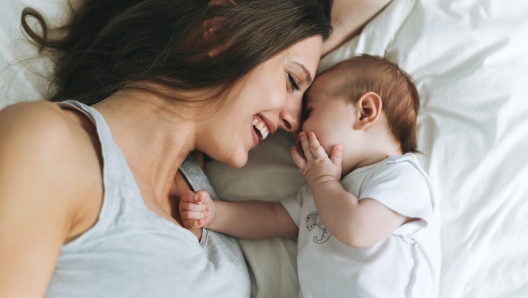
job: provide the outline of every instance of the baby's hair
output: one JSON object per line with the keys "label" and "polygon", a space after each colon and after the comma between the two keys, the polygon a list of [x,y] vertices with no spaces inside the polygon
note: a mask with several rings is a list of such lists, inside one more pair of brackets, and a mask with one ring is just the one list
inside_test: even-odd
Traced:
{"label": "baby's hair", "polygon": [[328,71],[338,71],[343,77],[342,83],[335,86],[338,86],[329,92],[336,96],[344,96],[354,103],[364,94],[368,92],[373,92],[379,95],[382,101],[382,109],[386,116],[390,132],[400,144],[402,153],[417,153],[416,126],[416,119],[420,104],[418,92],[409,75],[400,69],[398,65],[389,61],[385,58],[363,54],[363,55],[351,58],[336,65]]}

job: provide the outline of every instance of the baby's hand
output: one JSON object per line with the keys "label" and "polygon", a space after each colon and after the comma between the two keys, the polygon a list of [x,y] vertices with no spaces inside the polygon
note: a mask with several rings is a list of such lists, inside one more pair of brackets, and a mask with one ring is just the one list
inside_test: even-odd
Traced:
{"label": "baby's hand", "polygon": [[330,159],[324,149],[320,144],[314,132],[306,133],[302,131],[299,135],[305,157],[298,153],[294,146],[290,150],[293,159],[301,172],[305,177],[310,187],[312,188],[318,184],[321,183],[332,180],[340,181],[341,179],[342,168],[341,164],[342,158],[342,147],[339,145],[333,146]]}
{"label": "baby's hand", "polygon": [[181,197],[179,206],[180,216],[185,227],[189,229],[195,229],[203,227],[208,227],[213,221],[215,216],[216,210],[214,202],[206,191],[199,190],[195,192],[189,191],[184,193]]}

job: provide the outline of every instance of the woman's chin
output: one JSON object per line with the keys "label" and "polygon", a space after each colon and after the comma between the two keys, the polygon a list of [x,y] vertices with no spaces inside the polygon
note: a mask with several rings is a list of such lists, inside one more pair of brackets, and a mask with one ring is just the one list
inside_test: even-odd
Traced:
{"label": "woman's chin", "polygon": [[236,158],[231,159],[229,163],[225,163],[227,164],[231,167],[236,168],[240,168],[247,164],[248,158],[247,152],[244,156],[239,156]]}
{"label": "woman's chin", "polygon": [[233,153],[233,154],[229,156],[224,156],[217,158],[211,156],[212,158],[229,166],[233,168],[240,168],[244,166],[247,163],[248,159],[248,153],[245,151],[241,152]]}

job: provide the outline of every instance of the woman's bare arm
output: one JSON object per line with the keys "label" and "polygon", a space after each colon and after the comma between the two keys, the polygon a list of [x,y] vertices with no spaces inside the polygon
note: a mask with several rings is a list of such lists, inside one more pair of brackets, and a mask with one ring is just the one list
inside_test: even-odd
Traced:
{"label": "woman's bare arm", "polygon": [[334,0],[332,5],[331,14],[331,23],[333,27],[333,32],[330,37],[323,45],[322,56],[327,54],[355,35],[359,33],[363,26],[388,4],[392,0]]}
{"label": "woman's bare arm", "polygon": [[[93,166],[93,156],[83,151],[82,139],[72,129],[72,123],[56,105],[45,102],[34,102],[15,105],[0,111],[0,289],[3,297],[42,297],[46,290],[62,245],[80,234],[96,221],[101,202],[96,201],[99,195],[102,200],[102,186],[97,181],[99,171],[97,157]],[[96,176],[92,178],[94,170]]]}

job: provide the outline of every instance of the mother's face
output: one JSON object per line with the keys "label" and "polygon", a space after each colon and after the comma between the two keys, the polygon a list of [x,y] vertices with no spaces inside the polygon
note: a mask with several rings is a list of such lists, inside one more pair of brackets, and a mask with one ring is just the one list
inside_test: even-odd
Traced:
{"label": "mother's face", "polygon": [[202,131],[196,141],[197,149],[204,152],[213,158],[234,167],[241,167],[247,162],[248,151],[256,146],[267,133],[272,134],[279,129],[284,129],[291,132],[299,130],[302,96],[313,80],[321,53],[322,39],[319,35],[296,43],[288,49],[258,66],[250,73],[238,82],[224,100],[219,110],[206,120]]}

